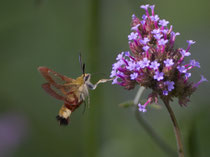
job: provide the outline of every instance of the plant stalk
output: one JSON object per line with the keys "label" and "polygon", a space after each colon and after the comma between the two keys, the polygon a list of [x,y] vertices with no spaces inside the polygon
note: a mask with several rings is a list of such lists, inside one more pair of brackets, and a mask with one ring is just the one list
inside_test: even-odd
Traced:
{"label": "plant stalk", "polygon": [[[147,133],[158,146],[167,154],[172,157],[176,156],[176,152],[166,144],[160,136],[158,136],[158,135],[154,130],[142,117],[138,110],[138,108],[136,108],[135,114],[136,118],[139,123],[144,129]],[[142,94],[145,88],[144,87],[140,87],[134,99],[134,105],[137,105],[138,104]]]}
{"label": "plant stalk", "polygon": [[170,106],[169,102],[168,100],[164,100],[164,103],[170,115],[173,125],[176,138],[177,144],[178,153],[179,157],[184,157],[184,152],[183,145],[181,139],[181,135],[180,131],[176,118],[172,109]]}

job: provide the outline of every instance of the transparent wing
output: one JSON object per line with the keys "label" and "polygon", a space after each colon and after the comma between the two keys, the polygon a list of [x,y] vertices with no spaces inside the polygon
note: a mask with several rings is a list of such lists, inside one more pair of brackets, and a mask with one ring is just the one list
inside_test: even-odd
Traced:
{"label": "transparent wing", "polygon": [[[76,101],[74,100],[81,99],[76,97],[78,97],[76,93],[77,93],[78,89],[80,86],[80,84],[75,83],[75,80],[67,77],[56,72],[46,67],[39,67],[38,69],[39,71],[47,81],[47,83],[43,84],[42,87],[48,94],[55,98],[59,100],[62,100],[69,104],[76,104]],[[72,100],[73,101],[69,101],[69,96],[73,97]]]}
{"label": "transparent wing", "polygon": [[50,83],[46,83],[42,85],[42,88],[50,95],[55,98],[59,100],[61,100],[65,101],[65,97],[60,94],[59,94],[52,89]]}
{"label": "transparent wing", "polygon": [[74,79],[72,79],[63,75],[60,74],[46,67],[39,67],[38,70],[42,75],[48,82],[49,83],[57,88],[59,88],[64,85],[67,84],[68,84],[74,81]]}

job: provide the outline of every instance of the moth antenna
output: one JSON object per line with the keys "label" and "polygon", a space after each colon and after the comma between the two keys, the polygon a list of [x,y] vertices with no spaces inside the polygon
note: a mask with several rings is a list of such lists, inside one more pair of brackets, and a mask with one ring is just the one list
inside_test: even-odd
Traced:
{"label": "moth antenna", "polygon": [[85,74],[85,70],[86,66],[84,62],[83,65],[82,70],[83,74]]}
{"label": "moth antenna", "polygon": [[79,61],[81,69],[83,74],[85,74],[85,63],[82,62],[82,57],[80,52],[79,57]]}

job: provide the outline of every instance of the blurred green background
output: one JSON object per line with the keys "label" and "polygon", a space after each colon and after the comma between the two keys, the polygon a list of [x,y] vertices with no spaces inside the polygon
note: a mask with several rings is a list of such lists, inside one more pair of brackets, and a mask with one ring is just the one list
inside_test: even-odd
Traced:
{"label": "blurred green background", "polygon": [[[160,17],[169,21],[174,27],[174,32],[180,32],[181,36],[177,37],[176,45],[180,47],[187,47],[186,40],[192,39],[198,42],[192,46],[190,59],[194,58],[201,62],[201,69],[194,70],[191,80],[196,81],[200,80],[200,74],[204,74],[206,78],[210,78],[209,66],[210,20],[209,16],[210,0],[179,0],[175,1],[169,0],[144,1],[136,0],[80,0],[76,1],[68,0],[0,0],[0,7],[0,83],[0,157],[35,157],[39,156],[62,157],[66,156],[77,157],[108,157],[167,156],[151,139],[139,124],[135,118],[133,109],[120,108],[118,104],[124,101],[133,99],[137,90],[127,91],[120,87],[109,83],[101,85],[94,91],[90,92],[91,100],[90,107],[83,115],[83,105],[72,114],[70,126],[60,127],[55,119],[62,102],[54,99],[45,93],[40,87],[45,81],[36,69],[40,65],[45,66],[70,77],[75,78],[81,74],[78,58],[79,52],[82,52],[83,58],[87,66],[87,72],[105,74],[105,76],[98,74],[92,76],[93,83],[103,77],[109,77],[111,66],[119,52],[129,50],[127,36],[130,32],[131,15],[135,13],[140,18],[144,12],[139,6],[148,3],[156,5],[155,11]],[[182,134],[186,156],[198,157],[205,157],[210,156],[210,131],[209,82],[202,84],[197,91],[191,98],[191,102],[188,107],[180,107],[175,100],[172,105],[178,120]],[[166,142],[176,150],[176,143],[170,119],[163,105],[161,110],[150,109],[143,116]],[[146,91],[143,96],[146,97],[148,92]]]}

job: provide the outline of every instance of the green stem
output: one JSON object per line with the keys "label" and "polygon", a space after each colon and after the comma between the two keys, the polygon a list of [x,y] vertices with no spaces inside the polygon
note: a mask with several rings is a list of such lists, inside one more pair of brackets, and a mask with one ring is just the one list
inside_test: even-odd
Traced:
{"label": "green stem", "polygon": [[168,100],[164,100],[164,103],[170,115],[173,125],[176,138],[177,144],[178,153],[179,157],[184,157],[184,152],[183,145],[181,139],[181,135],[180,131],[176,118],[172,109],[170,106],[169,102]]}
{"label": "green stem", "polygon": [[[176,156],[176,152],[167,145],[159,135],[158,137],[158,135],[154,130],[142,117],[138,110],[138,108],[136,108],[135,114],[136,118],[140,125],[144,128],[147,133],[158,146],[166,153],[170,156]],[[140,87],[134,99],[134,105],[137,105],[145,88],[144,87]]]}
{"label": "green stem", "polygon": [[[100,92],[100,89],[95,89],[97,90],[93,92],[91,99],[91,107],[89,108],[88,115],[87,119],[85,123],[85,132],[84,130],[85,136],[85,155],[83,156],[90,157],[96,157],[100,146],[100,138],[99,133],[100,135],[101,119],[101,105],[100,105],[102,100]],[[100,9],[99,11],[100,5],[100,0],[90,0],[88,4],[89,4],[88,8],[89,12],[88,13],[87,34],[87,38],[86,43],[87,43],[88,63],[89,63],[87,66],[90,71],[91,72],[95,72],[100,71],[99,50],[100,48],[99,43],[100,45],[99,40],[100,29],[99,31],[100,25],[99,27],[100,19]]]}

